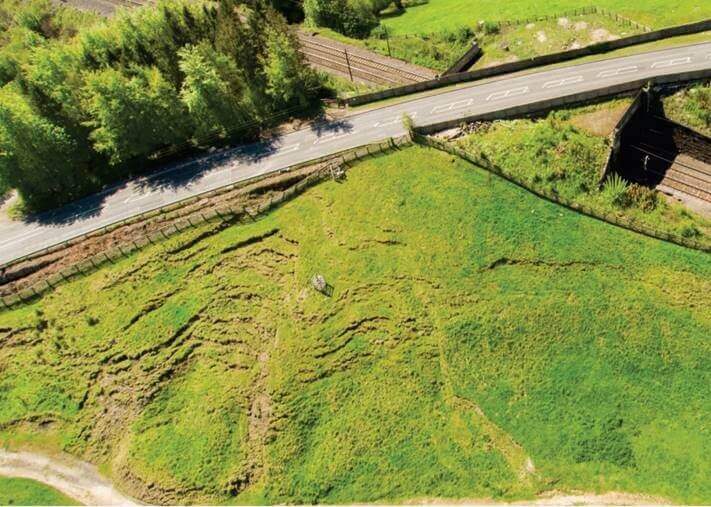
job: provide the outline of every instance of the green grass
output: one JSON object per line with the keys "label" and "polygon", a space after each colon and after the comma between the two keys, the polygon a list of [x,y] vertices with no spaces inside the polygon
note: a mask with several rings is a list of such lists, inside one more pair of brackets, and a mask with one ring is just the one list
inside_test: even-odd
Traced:
{"label": "green grass", "polygon": [[527,25],[515,25],[501,28],[499,32],[491,34],[479,34],[478,39],[484,55],[476,62],[475,68],[484,67],[582,47],[595,43],[632,35],[642,31],[633,27],[598,14],[585,15],[567,16],[563,22],[556,20],[540,21]]}
{"label": "green grass", "polygon": [[652,191],[638,185],[621,186],[616,192],[611,186],[599,188],[598,183],[610,149],[608,136],[629,101],[612,101],[602,104],[552,112],[542,119],[522,119],[481,124],[474,132],[458,140],[457,145],[472,153],[481,154],[489,160],[525,182],[529,186],[554,192],[566,199],[575,201],[607,214],[623,215],[659,230],[685,236],[693,236],[708,243],[711,236],[711,221],[689,211],[681,205],[668,202]]}
{"label": "green grass", "polygon": [[76,501],[41,483],[28,479],[0,477],[0,505],[60,505],[64,506],[77,505],[81,505]]}
{"label": "green grass", "polygon": [[345,77],[338,76],[334,74],[321,71],[317,71],[320,77],[321,82],[325,88],[329,90],[331,97],[336,98],[344,98],[356,95],[378,91],[384,88],[383,86],[373,85],[352,81]]}
{"label": "green grass", "polygon": [[[454,29],[462,25],[473,26],[480,20],[495,21],[524,19],[545,15],[554,15],[577,8],[590,7],[590,2],[578,0],[556,0],[545,2],[530,0],[520,0],[505,2],[490,0],[431,0],[427,3],[409,8],[401,15],[383,20],[393,34],[433,32]],[[682,0],[672,3],[667,0],[631,0],[622,4],[616,0],[599,0],[595,5],[654,28],[660,28],[705,19],[711,16],[711,5],[704,0]]]}
{"label": "green grass", "polygon": [[710,137],[711,137],[711,84],[698,84],[679,91],[663,99],[663,105],[665,113],[668,117],[678,122],[685,124]]}
{"label": "green grass", "polygon": [[348,37],[329,29],[319,28],[317,33],[338,41],[367,49],[383,55],[399,59],[417,65],[441,72],[446,70],[458,60],[470,47],[474,34],[473,30],[458,30],[433,33],[425,33],[398,35],[390,35],[386,41],[384,32],[374,32],[369,38],[359,39]]}
{"label": "green grass", "polygon": [[[709,391],[711,264],[709,255],[651,239],[572,212],[545,201],[460,160],[429,149],[414,147],[359,163],[350,170],[346,182],[324,182],[254,223],[221,229],[199,228],[151,247],[87,277],[65,285],[31,305],[0,314],[0,444],[17,445],[35,435],[77,455],[95,459],[124,491],[150,502],[338,503],[450,498],[530,498],[544,490],[626,491],[660,495],[679,502],[709,503]],[[313,291],[308,281],[318,272],[334,287],[330,298]]]}

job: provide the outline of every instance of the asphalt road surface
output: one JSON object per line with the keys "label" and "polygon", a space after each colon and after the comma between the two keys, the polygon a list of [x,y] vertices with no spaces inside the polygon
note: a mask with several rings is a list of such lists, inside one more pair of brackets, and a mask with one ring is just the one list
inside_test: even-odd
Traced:
{"label": "asphalt road surface", "polygon": [[5,263],[25,255],[147,211],[167,205],[194,195],[336,152],[404,134],[401,118],[407,112],[418,126],[494,111],[556,97],[563,97],[649,77],[711,68],[711,42],[695,45],[656,51],[512,77],[502,77],[495,80],[357,114],[338,121],[319,123],[264,143],[249,145],[216,153],[163,168],[152,175],[136,179],[116,186],[55,211],[16,222],[0,221],[0,263]]}

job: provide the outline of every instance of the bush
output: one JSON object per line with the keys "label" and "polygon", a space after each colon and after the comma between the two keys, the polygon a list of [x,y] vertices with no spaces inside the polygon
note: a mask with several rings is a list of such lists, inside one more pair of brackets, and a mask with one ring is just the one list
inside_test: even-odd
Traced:
{"label": "bush", "polygon": [[622,177],[615,173],[610,177],[607,180],[604,185],[603,193],[607,200],[613,205],[619,207],[627,207],[630,203],[628,192],[628,184]]}
{"label": "bush", "polygon": [[658,203],[658,195],[655,190],[638,184],[631,184],[627,191],[630,201],[637,207],[646,212],[650,212],[654,210]]}
{"label": "bush", "polygon": [[697,227],[691,224],[686,224],[680,228],[679,232],[682,237],[687,238],[694,238],[699,236],[700,232]]}
{"label": "bush", "polygon": [[480,21],[478,27],[479,25],[479,31],[486,35],[494,35],[500,33],[500,27],[498,23],[490,21]]}
{"label": "bush", "polygon": [[379,23],[369,4],[364,0],[304,0],[304,10],[307,23],[316,26],[330,28],[345,35],[356,38],[366,38]]}

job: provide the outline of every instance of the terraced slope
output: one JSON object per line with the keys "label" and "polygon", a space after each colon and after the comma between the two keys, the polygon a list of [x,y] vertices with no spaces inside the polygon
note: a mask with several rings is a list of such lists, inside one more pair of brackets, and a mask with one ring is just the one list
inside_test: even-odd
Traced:
{"label": "terraced slope", "polygon": [[[711,355],[711,256],[643,237],[564,210],[437,151],[411,148],[354,166],[345,183],[330,182],[314,188],[262,220],[246,226],[197,230],[153,247],[82,280],[65,285],[32,306],[0,314],[0,444],[60,447],[104,466],[121,488],[149,502],[346,502],[432,498],[519,498],[554,489],[644,492],[678,501],[710,503],[709,367]],[[334,290],[330,298],[313,291],[308,282],[315,273],[323,274]]]}

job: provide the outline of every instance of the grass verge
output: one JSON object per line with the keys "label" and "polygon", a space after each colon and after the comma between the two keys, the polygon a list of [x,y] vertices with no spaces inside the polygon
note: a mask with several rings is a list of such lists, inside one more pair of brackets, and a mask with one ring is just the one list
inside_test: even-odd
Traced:
{"label": "grass verge", "polygon": [[0,505],[20,505],[35,506],[47,505],[64,506],[81,505],[81,504],[53,489],[40,483],[29,479],[0,477]]}

